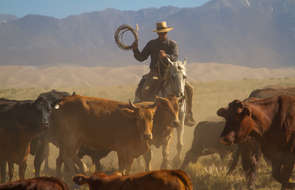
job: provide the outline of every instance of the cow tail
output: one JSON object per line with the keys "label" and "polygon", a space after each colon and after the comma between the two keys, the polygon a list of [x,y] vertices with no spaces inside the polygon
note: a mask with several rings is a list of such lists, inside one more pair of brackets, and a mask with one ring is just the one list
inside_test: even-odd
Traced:
{"label": "cow tail", "polygon": [[171,174],[177,177],[181,180],[185,187],[185,190],[192,190],[193,188],[193,186],[190,178],[189,177],[184,171],[180,170],[175,170],[171,171]]}

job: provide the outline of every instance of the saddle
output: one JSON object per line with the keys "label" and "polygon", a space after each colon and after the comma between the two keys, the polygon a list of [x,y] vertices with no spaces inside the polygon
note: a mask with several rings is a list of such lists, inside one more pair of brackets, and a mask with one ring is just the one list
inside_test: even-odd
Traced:
{"label": "saddle", "polygon": [[163,62],[159,60],[158,62],[158,66],[155,70],[157,71],[151,72],[143,76],[143,81],[139,86],[139,91],[138,95],[141,101],[154,101],[155,97],[158,96],[161,89],[164,85],[167,79],[168,75],[168,65]]}
{"label": "saddle", "polygon": [[163,85],[164,82],[163,79],[159,78],[159,77],[152,74],[148,74],[144,76],[144,82],[141,88],[140,93],[140,99],[143,101],[154,101],[155,98],[158,94]]}

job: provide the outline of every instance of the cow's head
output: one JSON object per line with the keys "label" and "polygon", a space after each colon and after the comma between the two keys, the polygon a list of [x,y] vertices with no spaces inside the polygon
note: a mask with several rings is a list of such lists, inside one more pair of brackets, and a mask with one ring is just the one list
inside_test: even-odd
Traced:
{"label": "cow's head", "polygon": [[248,136],[252,136],[256,137],[258,134],[259,136],[263,133],[257,122],[257,118],[253,113],[253,109],[255,108],[250,106],[252,105],[247,105],[239,100],[235,100],[229,104],[228,108],[221,108],[217,111],[217,115],[221,116],[222,117],[226,119],[225,127],[221,135],[220,140],[222,143],[230,145],[230,144],[242,142],[246,140]]}
{"label": "cow's head", "polygon": [[131,117],[136,120],[136,125],[137,133],[139,134],[140,138],[147,141],[151,141],[153,137],[152,135],[153,121],[154,116],[157,106],[157,104],[156,103],[152,104],[142,104],[140,103],[135,105],[129,101],[129,104],[127,108],[123,108],[122,111],[124,111],[126,115],[127,112],[130,118]]}
{"label": "cow's head", "polygon": [[52,107],[48,101],[43,97],[38,97],[32,104],[32,106],[34,114],[34,118],[32,121],[36,122],[34,126],[38,127],[38,129],[47,129],[49,126],[49,119],[52,109]]}
{"label": "cow's head", "polygon": [[42,93],[38,96],[44,98],[49,102],[52,107],[53,107],[57,104],[65,97],[69,96],[71,95],[67,92],[54,90],[50,90],[52,91]]}
{"label": "cow's head", "polygon": [[155,114],[154,121],[153,133],[154,137],[153,142],[156,146],[159,146],[165,142],[170,138],[174,128],[182,127],[181,126],[179,119],[179,101],[181,101],[181,98],[174,96],[167,97],[169,98],[156,97],[156,100],[158,107]]}

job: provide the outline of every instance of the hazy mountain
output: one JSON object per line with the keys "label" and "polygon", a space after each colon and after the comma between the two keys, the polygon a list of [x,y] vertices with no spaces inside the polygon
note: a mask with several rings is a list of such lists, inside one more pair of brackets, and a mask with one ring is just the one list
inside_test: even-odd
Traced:
{"label": "hazy mountain", "polygon": [[13,15],[5,14],[0,14],[0,24],[4,24],[13,20],[17,19],[17,17]]}
{"label": "hazy mountain", "polygon": [[190,8],[163,7],[158,9],[153,8],[136,11],[121,11],[113,9],[76,15],[61,19],[37,15],[28,15],[22,18],[12,20],[0,26],[0,65],[10,64],[27,65],[62,64],[72,63],[83,65],[108,65],[113,66],[133,64],[137,64],[133,57],[131,52],[122,51],[115,44],[113,35],[117,27],[122,24],[139,25],[139,43],[141,47],[149,40],[157,36],[152,32],[157,21],[165,20],[176,29],[169,33],[170,38],[174,39],[179,43],[181,57],[185,57],[191,62],[215,62],[228,63],[249,66],[262,66],[277,67],[294,65],[295,55],[295,0],[213,0],[200,7]]}

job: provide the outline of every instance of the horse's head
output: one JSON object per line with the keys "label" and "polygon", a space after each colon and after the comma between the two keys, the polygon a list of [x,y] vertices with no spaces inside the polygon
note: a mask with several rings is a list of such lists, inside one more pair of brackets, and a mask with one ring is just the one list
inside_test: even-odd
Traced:
{"label": "horse's head", "polygon": [[184,96],[185,84],[186,76],[186,72],[185,67],[186,61],[183,62],[179,61],[174,62],[170,61],[169,62],[169,67],[168,65],[169,74],[168,78],[169,81],[167,85],[168,85],[170,90],[169,95],[174,95],[180,97]]}

